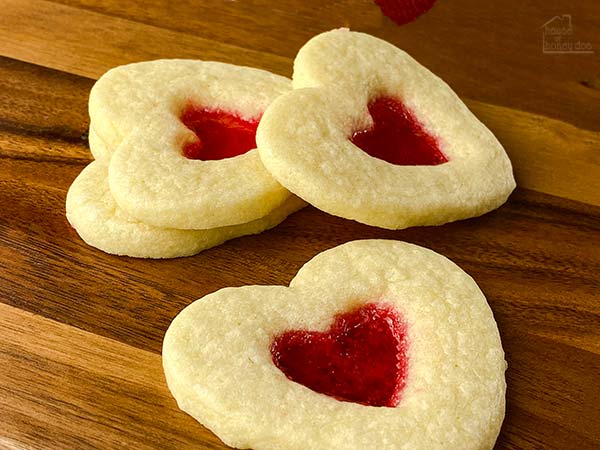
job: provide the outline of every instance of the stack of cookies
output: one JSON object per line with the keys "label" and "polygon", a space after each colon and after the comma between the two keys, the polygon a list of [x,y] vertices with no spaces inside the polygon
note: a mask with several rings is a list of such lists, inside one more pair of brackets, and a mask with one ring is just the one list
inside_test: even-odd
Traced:
{"label": "stack of cookies", "polygon": [[[219,63],[187,60],[160,60],[126,65],[111,70],[98,80],[90,94],[90,147],[95,160],[82,171],[69,190],[66,203],[67,216],[71,224],[88,244],[110,253],[137,257],[166,258],[191,255],[235,237],[261,232],[278,224],[306,204],[285,189],[266,171],[259,158],[254,137],[259,119],[273,100],[291,89],[291,80],[261,70]],[[215,128],[225,134],[223,139],[211,132]],[[220,154],[231,149],[238,154]],[[223,149],[219,147],[224,141],[227,146]]]}

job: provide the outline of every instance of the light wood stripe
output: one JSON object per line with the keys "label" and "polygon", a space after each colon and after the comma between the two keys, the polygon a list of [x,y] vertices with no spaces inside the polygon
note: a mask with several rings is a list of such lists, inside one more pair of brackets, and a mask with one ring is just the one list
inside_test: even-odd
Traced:
{"label": "light wood stripe", "polygon": [[292,75],[291,59],[215,41],[180,32],[168,30],[128,20],[40,0],[3,0],[0,24],[1,55],[86,77],[95,79],[112,67],[131,62],[164,58],[195,58],[258,67],[285,75]]}
{"label": "light wood stripe", "polygon": [[518,186],[556,196],[600,206],[600,133],[578,128],[562,121],[504,107],[473,101],[466,101],[467,105],[495,134],[510,156]]}
{"label": "light wood stripe", "polygon": [[2,445],[11,448],[39,448],[42,441],[45,448],[182,448],[194,445],[198,448],[220,447],[218,439],[178,409],[167,388],[162,371],[160,355],[145,351],[13,308],[0,303],[0,408]]}

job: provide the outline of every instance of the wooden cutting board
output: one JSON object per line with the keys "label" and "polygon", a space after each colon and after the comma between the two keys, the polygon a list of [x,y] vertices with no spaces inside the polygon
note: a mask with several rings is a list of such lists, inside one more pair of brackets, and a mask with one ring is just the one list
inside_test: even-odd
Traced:
{"label": "wooden cutting board", "polygon": [[[600,3],[591,1],[480,2],[476,0],[442,1],[413,24],[397,27],[370,1],[279,1],[130,2],[79,0],[2,0],[0,16],[0,448],[19,449],[126,448],[146,449],[193,448],[226,448],[216,437],[177,408],[165,385],[160,358],[162,336],[173,317],[192,300],[225,286],[288,283],[302,264],[321,251],[350,240],[366,238],[400,239],[426,246],[451,258],[474,277],[488,298],[498,322],[509,365],[507,418],[497,444],[497,449],[600,449],[600,62]],[[482,217],[442,226],[388,231],[333,217],[309,207],[262,235],[237,239],[193,257],[163,261],[114,257],[85,245],[68,225],[64,213],[65,194],[71,182],[91,158],[87,145],[87,95],[95,79],[113,65],[163,57],[201,58],[251,65],[290,75],[294,53],[312,35],[341,25],[372,33],[400,46],[445,79],[501,140],[513,161],[519,186],[506,205]],[[571,33],[563,38],[590,44],[596,53],[544,53],[542,43],[555,16],[564,24],[563,14],[570,14]]]}

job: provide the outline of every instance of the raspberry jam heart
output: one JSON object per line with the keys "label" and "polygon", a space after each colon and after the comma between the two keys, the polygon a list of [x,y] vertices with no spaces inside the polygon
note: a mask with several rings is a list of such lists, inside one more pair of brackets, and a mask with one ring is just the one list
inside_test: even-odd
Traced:
{"label": "raspberry jam heart", "polygon": [[241,155],[256,147],[255,135],[259,120],[246,120],[233,113],[217,109],[211,109],[190,105],[184,109],[180,119],[184,125],[196,134],[197,140],[186,144],[183,148],[183,155],[189,159],[210,160],[220,160]]}
{"label": "raspberry jam heart", "polygon": [[369,155],[396,165],[438,165],[448,161],[439,148],[438,140],[426,132],[422,125],[402,102],[388,97],[379,97],[369,103],[368,108],[374,124],[368,129],[354,132],[350,139],[352,143],[360,148]]}
{"label": "raspberry jam heart", "polygon": [[397,310],[388,304],[378,303],[368,303],[355,310],[336,316],[333,324],[327,332],[320,332],[300,330],[288,331],[276,337],[271,345],[271,353],[274,364],[291,380],[301,384],[315,391],[343,401],[353,402],[369,406],[379,406],[394,407],[398,404],[401,392],[405,385],[408,367],[407,350],[406,327]]}

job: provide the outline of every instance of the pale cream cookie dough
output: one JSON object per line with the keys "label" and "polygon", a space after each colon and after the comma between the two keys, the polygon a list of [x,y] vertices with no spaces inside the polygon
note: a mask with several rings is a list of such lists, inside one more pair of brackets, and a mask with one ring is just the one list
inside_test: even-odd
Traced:
{"label": "pale cream cookie dough", "polygon": [[[499,141],[469,110],[447,84],[413,59],[407,53],[380,39],[361,33],[338,29],[315,36],[299,52],[294,63],[293,85],[295,90],[280,97],[267,109],[258,127],[257,142],[263,163],[279,182],[311,204],[329,213],[379,227],[397,229],[418,225],[435,225],[483,214],[502,205],[515,187],[511,164]],[[368,107],[377,98],[398,99],[413,115],[428,135],[435,139],[447,162],[436,165],[397,165],[369,155],[350,140],[355,133],[374,126]]]}
{"label": "pale cream cookie dough", "polygon": [[283,203],[291,195],[264,169],[256,148],[234,157],[217,160],[199,160],[185,158],[182,147],[197,140],[195,133],[184,125],[180,119],[184,111],[192,105],[201,109],[225,111],[247,120],[258,120],[272,100],[291,89],[291,80],[266,71],[216,62],[185,60],[159,60],[120,66],[109,71],[99,79],[90,93],[89,108],[91,121],[90,134],[91,149],[96,159],[109,165],[109,183],[112,194],[120,207],[139,220],[155,226],[183,229],[207,229],[250,222],[266,215]]}
{"label": "pale cream cookie dough", "polygon": [[91,124],[88,133],[88,142],[90,150],[95,160],[99,161],[106,165],[110,162],[110,156],[112,153],[111,148],[102,137],[100,137],[93,127],[93,124]]}
{"label": "pale cream cookie dough", "polygon": [[[166,102],[171,106],[174,101],[184,99],[198,100],[208,105],[225,109],[231,108],[245,117],[252,117],[263,112],[275,97],[291,89],[291,80],[259,69],[216,62],[184,59],[163,59],[129,64],[112,68],[100,77],[91,89],[88,107],[92,131],[106,144],[101,148],[91,150],[97,160],[108,161],[114,151],[128,134],[137,127],[151,109]],[[185,89],[190,87],[190,92],[180,92]],[[257,92],[247,93],[255,87]]]}
{"label": "pale cream cookie dough", "polygon": [[132,217],[118,206],[112,196],[108,186],[106,166],[95,160],[85,168],[72,184],[67,194],[66,207],[67,217],[70,223],[86,243],[108,253],[143,258],[170,258],[193,255],[231,239],[245,235],[256,234],[273,227],[282,222],[285,218],[305,205],[303,201],[294,196],[290,197],[281,205],[264,217],[245,224],[204,230],[185,230],[161,228],[146,224]]}
{"label": "pale cream cookie dough", "polygon": [[[504,417],[505,403],[505,360],[497,327],[487,301],[473,279],[448,259],[428,249],[397,241],[364,240],[350,242],[317,255],[300,270],[289,286],[250,286],[222,289],[191,304],[174,319],[164,338],[163,364],[169,388],[182,409],[218,435],[228,446],[259,450],[345,449],[482,450],[493,447]],[[290,379],[275,365],[272,349],[274,339],[291,330],[327,331],[336,317],[374,302],[397,311],[405,326],[407,368],[399,401],[395,407],[372,406],[341,400],[315,391]]]}

